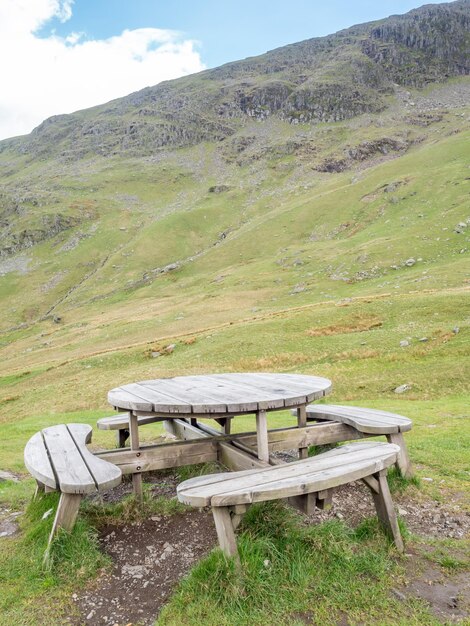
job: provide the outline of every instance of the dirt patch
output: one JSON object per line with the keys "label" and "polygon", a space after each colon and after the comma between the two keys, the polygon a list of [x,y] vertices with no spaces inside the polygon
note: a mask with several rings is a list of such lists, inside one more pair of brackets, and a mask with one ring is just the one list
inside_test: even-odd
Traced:
{"label": "dirt patch", "polygon": [[447,574],[418,555],[412,554],[407,566],[407,580],[404,587],[391,591],[399,600],[405,601],[414,598],[419,598],[427,604],[432,612],[437,618],[446,622],[461,622],[470,616],[470,575],[466,572]]}
{"label": "dirt patch", "polygon": [[368,331],[382,326],[382,321],[376,318],[371,318],[369,319],[354,319],[346,323],[308,329],[305,333],[309,336],[326,336],[340,334],[362,332]]}
{"label": "dirt patch", "polygon": [[211,513],[192,511],[186,514],[167,516],[154,516],[145,522],[120,526],[108,526],[102,529],[100,540],[103,551],[112,557],[113,563],[112,570],[103,572],[94,582],[92,587],[73,597],[80,611],[80,618],[72,623],[83,625],[153,625],[156,617],[179,581],[217,542]]}

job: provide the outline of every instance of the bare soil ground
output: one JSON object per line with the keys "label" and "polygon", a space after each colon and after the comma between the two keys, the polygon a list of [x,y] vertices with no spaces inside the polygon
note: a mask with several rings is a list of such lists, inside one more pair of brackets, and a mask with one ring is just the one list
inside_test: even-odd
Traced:
{"label": "bare soil ground", "polygon": [[[210,511],[195,511],[169,516],[156,515],[141,523],[107,526],[101,530],[100,540],[102,548],[113,560],[112,569],[103,571],[90,587],[73,595],[80,616],[71,622],[75,626],[152,626],[160,611],[179,582],[195,564],[218,543]],[[457,623],[470,617],[470,581],[467,573],[447,573],[426,559],[423,554],[408,548],[406,586],[393,590],[394,595],[404,602],[410,596],[421,598],[428,603],[438,619]],[[396,496],[395,500],[409,530],[420,537],[433,537],[461,539],[470,532],[470,515],[455,505],[444,505],[430,500],[418,501],[407,496]],[[306,523],[320,523],[328,519],[340,518],[353,526],[375,513],[368,490],[361,484],[353,484],[337,489],[331,510],[318,512],[306,519]],[[154,482],[154,495],[174,496],[178,478],[170,472],[160,476],[156,473],[145,479]],[[114,500],[131,491],[131,484],[126,482],[109,494],[109,499]],[[349,622],[345,615],[340,624],[347,626]],[[305,623],[312,623],[305,614]]]}

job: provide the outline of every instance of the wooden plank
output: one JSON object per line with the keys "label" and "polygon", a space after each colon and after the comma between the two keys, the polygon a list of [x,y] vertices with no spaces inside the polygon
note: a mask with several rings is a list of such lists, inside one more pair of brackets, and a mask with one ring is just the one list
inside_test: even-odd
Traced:
{"label": "wooden plank", "polygon": [[[251,496],[259,492],[269,492],[273,489],[288,487],[298,484],[302,485],[308,479],[314,482],[322,480],[325,484],[318,484],[312,491],[317,491],[338,485],[328,483],[329,477],[340,475],[346,471],[350,473],[351,468],[368,467],[385,467],[395,462],[397,451],[397,446],[372,442],[349,444],[342,447],[305,460],[295,462],[280,466],[271,466],[259,471],[247,472],[243,475],[232,475],[232,480],[224,479],[223,484],[214,483],[197,485],[194,481],[186,490],[181,484],[178,493],[184,493],[185,498],[196,506],[206,506],[221,494],[235,498],[231,504],[251,502]],[[281,497],[286,497],[303,493],[302,489],[296,493],[295,489]],[[217,505],[226,505],[225,501]],[[236,499],[239,494],[242,499]]]}
{"label": "wooden plank", "polygon": [[245,375],[256,377],[256,385],[264,383],[269,386],[273,385],[277,388],[282,388],[289,390],[289,394],[297,394],[299,398],[305,396],[307,403],[321,398],[330,393],[332,387],[332,383],[329,379],[314,376],[293,374],[269,374],[257,373],[255,374],[249,374]]}
{"label": "wooden plank", "polygon": [[256,413],[257,446],[257,455],[260,460],[267,462],[269,461],[268,432],[267,429],[267,418],[266,411],[261,410]]}
{"label": "wooden plank", "polygon": [[173,397],[178,404],[185,403],[191,409],[177,412],[194,413],[227,413],[227,407],[225,401],[216,400],[212,400],[210,393],[207,393],[207,382],[204,384],[205,377],[189,376],[170,379],[163,379],[138,383],[142,388],[153,390],[161,394]]}
{"label": "wooden plank", "polygon": [[319,419],[341,421],[354,427],[358,430],[370,434],[386,434],[406,431],[411,429],[413,423],[409,419],[400,415],[374,409],[336,405],[307,406],[307,417],[310,419]]}
{"label": "wooden plank", "polygon": [[58,507],[49,538],[49,544],[60,528],[64,529],[66,531],[71,531],[75,523],[79,508],[80,503],[82,498],[82,494],[61,493]]}
{"label": "wooden plank", "polygon": [[45,446],[41,432],[38,432],[31,437],[26,445],[24,452],[24,462],[27,469],[33,477],[37,479],[42,484],[53,490],[57,487],[56,479],[49,459],[47,450]]}
{"label": "wooden plank", "polygon": [[[129,419],[129,424],[130,446],[132,452],[134,452],[139,459],[141,454],[140,449],[139,443],[138,420],[137,416],[131,413]],[[136,472],[132,474],[133,490],[134,494],[139,501],[143,501],[142,473]]]}
{"label": "wooden plank", "polygon": [[[198,438],[191,432],[185,441],[176,441],[166,444],[142,445],[137,452],[127,449],[105,451],[100,453],[100,457],[110,461],[119,466],[124,474],[136,472],[143,472],[195,464],[217,461],[218,457],[217,445],[207,434],[201,434],[201,438]],[[176,433],[181,437],[182,432],[178,429]],[[190,427],[189,423],[184,425]]]}
{"label": "wooden plank", "polygon": [[220,547],[227,557],[235,557],[236,561],[239,563],[238,551],[237,550],[236,541],[229,510],[227,507],[220,507],[212,509],[215,524]]}
{"label": "wooden plank", "polygon": [[108,392],[108,402],[113,406],[120,409],[138,410],[145,411],[153,411],[153,404],[147,400],[130,391],[132,385],[125,385],[127,386],[114,388]]}
{"label": "wooden plank", "polygon": [[[49,454],[49,457],[61,491],[65,493],[70,493],[81,494],[94,492],[97,488],[94,479],[86,465],[74,441],[65,425],[59,425],[43,429],[42,433],[44,438],[44,442]],[[90,433],[92,428],[82,424]]]}
{"label": "wooden plank", "polygon": [[[299,477],[285,478],[281,481],[267,483],[248,490],[244,487],[230,492],[220,493],[211,497],[210,502],[211,506],[228,506],[241,503],[251,503],[284,498],[330,489],[362,478],[373,473],[375,469],[387,467],[387,463],[387,459],[376,460],[372,459],[331,468],[325,472],[313,472]],[[389,466],[393,461],[388,463]]]}
{"label": "wooden plank", "polygon": [[379,484],[379,493],[371,492],[373,497],[379,519],[386,530],[391,536],[398,551],[403,552],[404,548],[396,514],[386,478],[386,472],[380,471],[375,476]]}
{"label": "wooden plank", "polygon": [[[97,428],[103,430],[114,430],[129,429],[129,413],[125,412],[114,416],[101,418],[97,420]],[[139,426],[156,422],[163,421],[165,418],[152,414],[148,416],[138,416],[138,422]]]}
{"label": "wooden plank", "polygon": [[400,450],[397,456],[397,460],[396,465],[399,470],[404,477],[409,478],[413,475],[413,471],[406,444],[404,440],[403,434],[401,432],[399,433],[388,434],[386,437],[388,442],[399,446]]}
{"label": "wooden plank", "polygon": [[100,459],[89,451],[85,442],[89,439],[91,432],[90,426],[83,424],[67,424],[67,429],[78,448],[84,462],[93,478],[98,491],[103,491],[117,486],[121,481],[121,472],[119,468],[107,461]]}
{"label": "wooden plank", "polygon": [[[298,428],[303,428],[307,426],[306,405],[302,405],[297,408],[297,420]],[[299,455],[299,459],[306,459],[308,456],[308,447],[299,447],[298,451]]]}

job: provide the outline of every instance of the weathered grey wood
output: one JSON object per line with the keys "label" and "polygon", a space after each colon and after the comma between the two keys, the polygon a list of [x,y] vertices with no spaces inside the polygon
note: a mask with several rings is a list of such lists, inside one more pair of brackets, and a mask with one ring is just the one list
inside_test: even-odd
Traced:
{"label": "weathered grey wood", "polygon": [[[43,429],[42,433],[44,438],[44,442],[49,454],[49,458],[53,466],[54,472],[57,477],[58,486],[63,493],[91,493],[96,491],[96,485],[94,479],[86,465],[66,425],[59,425]],[[92,427],[87,427],[90,431]]]}
{"label": "weathered grey wood", "polygon": [[333,489],[326,489],[317,493],[317,500],[316,505],[322,510],[329,510],[332,505]]}
{"label": "weathered grey wood", "polygon": [[227,413],[234,414],[294,406],[322,396],[330,390],[331,381],[317,377],[274,374],[220,374],[222,375],[180,377],[135,383],[111,390],[108,395],[109,402],[115,407],[137,411],[148,411],[163,415],[172,414],[220,414]]}
{"label": "weathered grey wood", "polygon": [[266,411],[261,410],[256,413],[257,444],[258,459],[268,462],[269,460],[268,434],[267,427],[267,418]]}
{"label": "weathered grey wood", "polygon": [[[137,458],[140,460],[141,453],[139,449],[138,417],[131,413],[129,417],[130,446],[132,452],[136,453]],[[132,474],[133,490],[134,494],[139,501],[143,501],[142,473],[138,470],[142,468],[140,463],[136,468],[137,472]]]}
{"label": "weathered grey wood", "polygon": [[203,441],[196,440],[180,441],[164,444],[141,445],[137,452],[127,448],[102,451],[96,455],[102,459],[114,464],[125,474],[139,473],[187,465],[217,461],[218,457],[217,443],[206,436]]}
{"label": "weathered grey wood", "polygon": [[231,519],[229,507],[214,507],[212,510],[219,543],[221,548],[227,557],[234,557],[239,564],[239,559],[236,542],[234,531]]}
{"label": "weathered grey wood", "polygon": [[396,514],[390,492],[386,476],[386,472],[380,471],[373,477],[378,481],[379,489],[378,493],[371,489],[372,496],[374,501],[378,517],[381,523],[393,540],[398,551],[403,552],[404,548]]}
{"label": "weathered grey wood", "polygon": [[[297,420],[298,428],[302,428],[306,427],[307,423],[306,408],[305,404],[304,404],[297,408]],[[308,447],[299,447],[298,451],[299,453],[299,459],[306,459],[308,456]]]}
{"label": "weathered grey wood", "polygon": [[215,475],[214,480],[208,481],[207,477],[198,477],[189,484],[182,483],[177,489],[178,497],[186,503],[195,506],[228,506],[265,500],[289,497],[331,488],[369,475],[394,463],[398,449],[396,445],[373,442],[362,442],[344,446],[311,458],[279,466],[271,466],[261,470],[255,470],[229,475],[230,479],[224,476],[222,483],[218,483]]}
{"label": "weathered grey wood", "polygon": [[[88,470],[93,478],[96,488],[99,492],[108,490],[120,484],[122,477],[120,469],[108,462],[99,458],[88,450],[85,443],[91,439],[91,434],[92,430],[90,426],[83,424],[69,424],[66,426]],[[55,462],[51,452],[51,456],[54,465]]]}
{"label": "weathered grey wood", "polygon": [[25,465],[29,472],[42,484],[54,490],[57,485],[56,480],[47,452],[41,432],[38,432],[33,435],[27,443],[24,452],[24,459]]}
{"label": "weathered grey wood", "polygon": [[408,478],[413,475],[413,471],[406,444],[404,440],[403,434],[400,432],[386,435],[388,442],[395,444],[399,446],[400,450],[397,457],[397,467],[400,471],[403,476]]}
{"label": "weathered grey wood", "polygon": [[[97,420],[97,427],[101,430],[116,430],[129,429],[129,412],[121,413],[114,416],[105,417]],[[164,418],[152,414],[145,416],[138,415],[138,422],[139,426],[156,422],[163,421]]]}
{"label": "weathered grey wood", "polygon": [[370,476],[366,477],[363,477],[362,480],[370,489],[376,493],[379,493],[379,485],[378,481],[373,477],[375,476]]}
{"label": "weathered grey wood", "polygon": [[358,479],[372,478],[365,483],[370,486],[380,521],[392,535],[398,550],[403,551],[403,546],[386,478],[386,468],[395,462],[399,450],[397,445],[371,442],[363,442],[347,445],[311,458],[284,465],[237,472],[233,474],[218,474],[193,478],[180,484],[177,489],[178,500],[193,506],[212,505],[220,546],[228,556],[236,556],[236,544],[234,530],[239,524],[245,506],[254,502],[287,498],[290,504],[302,506],[306,512],[311,513],[316,503],[321,509],[331,504],[332,488]]}
{"label": "weathered grey wood", "polygon": [[412,422],[406,417],[396,414],[376,409],[349,406],[333,405],[309,405],[307,408],[307,419],[315,419],[340,421],[356,428],[358,431],[369,434],[388,434],[409,431],[412,427]]}
{"label": "weathered grey wood", "polygon": [[82,494],[61,493],[59,503],[49,539],[49,544],[60,528],[64,529],[66,531],[71,531],[75,523],[79,508],[80,503],[82,498]]}
{"label": "weathered grey wood", "polygon": [[317,500],[315,493],[308,493],[308,494],[296,496],[292,496],[287,499],[288,504],[306,515],[311,515],[314,513]]}

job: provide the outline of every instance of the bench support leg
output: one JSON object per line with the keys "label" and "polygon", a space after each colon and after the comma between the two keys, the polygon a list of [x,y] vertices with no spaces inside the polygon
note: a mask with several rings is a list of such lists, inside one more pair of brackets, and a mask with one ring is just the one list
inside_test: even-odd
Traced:
{"label": "bench support leg", "polygon": [[221,550],[229,557],[234,557],[239,566],[239,557],[237,549],[236,540],[229,507],[213,507],[212,510],[219,543]]}
{"label": "bench support leg", "polygon": [[[132,413],[129,414],[130,438],[130,446],[132,451],[138,451],[140,446],[139,445],[138,420],[137,416]],[[134,494],[138,501],[142,502],[143,498],[142,481],[142,473],[132,473],[133,490]]]}
{"label": "bench support leg", "polygon": [[76,520],[82,495],[78,494],[61,493],[58,507],[54,521],[49,539],[49,545],[60,528],[62,528],[68,532],[72,530]]}
{"label": "bench support leg", "polygon": [[[304,405],[297,408],[297,420],[298,428],[306,427],[307,423],[306,406]],[[304,459],[308,458],[308,447],[301,447],[298,449],[299,453],[299,459]]]}
{"label": "bench support leg", "polygon": [[373,476],[377,482],[372,484],[378,487],[378,492],[369,484],[379,520],[386,531],[392,538],[398,551],[403,552],[404,548],[396,514],[389,488],[386,475],[386,469]]}
{"label": "bench support leg", "polygon": [[257,448],[258,458],[263,461],[269,462],[268,432],[267,429],[267,418],[266,411],[263,410],[256,412],[256,419],[257,441]]}
{"label": "bench support leg", "polygon": [[400,451],[397,456],[397,460],[396,465],[399,470],[404,477],[409,478],[413,475],[411,464],[408,453],[405,441],[404,440],[403,433],[395,433],[386,435],[387,441],[390,443],[398,445],[400,447]]}
{"label": "bench support leg", "polygon": [[314,513],[317,502],[317,493],[309,493],[304,495],[292,496],[287,499],[288,504],[302,513],[306,515],[311,515]]}

